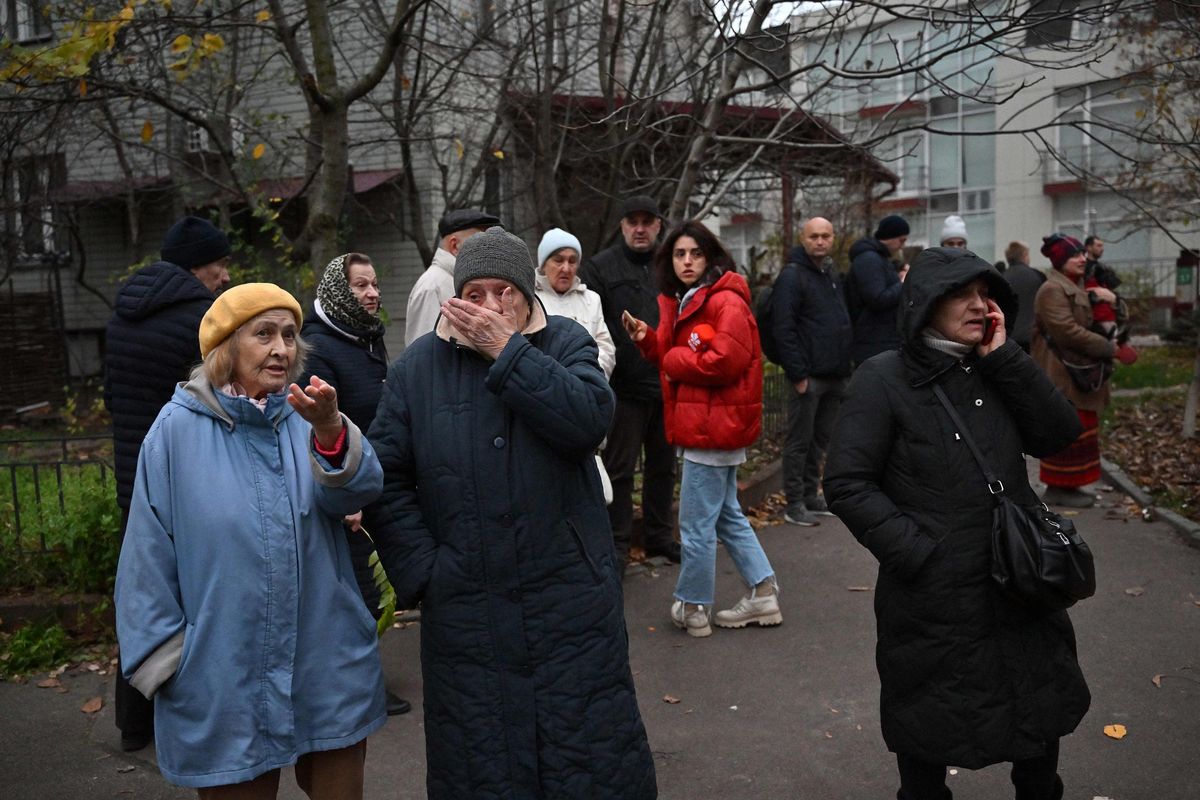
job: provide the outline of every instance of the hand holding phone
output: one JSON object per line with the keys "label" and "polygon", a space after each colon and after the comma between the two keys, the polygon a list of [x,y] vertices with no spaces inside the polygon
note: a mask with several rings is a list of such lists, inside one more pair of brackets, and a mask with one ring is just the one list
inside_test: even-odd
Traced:
{"label": "hand holding phone", "polygon": [[639,342],[644,338],[648,329],[648,325],[644,322],[634,317],[628,310],[623,310],[621,317],[622,324],[629,337],[635,342]]}
{"label": "hand holding phone", "polygon": [[987,302],[988,310],[985,316],[985,326],[984,335],[978,347],[980,355],[985,356],[1003,344],[1007,338],[1004,315],[998,304],[992,299],[988,297]]}

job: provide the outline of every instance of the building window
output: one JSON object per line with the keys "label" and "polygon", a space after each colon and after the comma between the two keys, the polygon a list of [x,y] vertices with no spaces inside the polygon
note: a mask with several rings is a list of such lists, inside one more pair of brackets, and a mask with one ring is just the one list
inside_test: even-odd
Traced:
{"label": "building window", "polygon": [[40,157],[28,157],[4,163],[3,172],[4,238],[7,251],[25,254],[42,254],[56,251],[55,222],[50,193],[64,184],[65,160],[60,154]]}
{"label": "building window", "polygon": [[4,36],[21,44],[43,41],[51,37],[52,32],[50,19],[48,15],[49,3],[45,0],[0,0],[3,4],[4,16]]}
{"label": "building window", "polygon": [[1080,4],[1079,0],[1035,0],[1031,3],[1026,17],[1031,24],[1026,33],[1026,45],[1035,47],[1069,43],[1072,35],[1074,13]]}
{"label": "building window", "polygon": [[1120,82],[1114,80],[1061,90],[1055,96],[1058,125],[1056,129],[1056,155],[1061,163],[1052,164],[1050,178],[1054,180],[1068,180],[1087,175],[1114,177],[1123,167],[1128,168],[1135,162],[1152,156],[1148,146],[1140,141],[1136,131],[1145,123],[1138,116],[1144,108],[1143,103],[1122,90]]}

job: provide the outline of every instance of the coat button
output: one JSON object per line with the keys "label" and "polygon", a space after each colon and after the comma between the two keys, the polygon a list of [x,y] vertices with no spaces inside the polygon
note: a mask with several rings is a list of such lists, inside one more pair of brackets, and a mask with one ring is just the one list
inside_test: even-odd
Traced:
{"label": "coat button", "polygon": [[498,449],[505,447],[506,442],[503,437],[497,436],[493,441],[493,446]]}
{"label": "coat button", "polygon": [[522,599],[522,594],[521,590],[517,589],[509,590],[508,596],[509,600],[514,603],[519,603]]}
{"label": "coat button", "polygon": [[500,519],[501,526],[508,528],[513,526],[514,522],[514,518],[512,514],[506,514],[502,515]]}
{"label": "coat button", "polygon": [[532,675],[533,671],[533,666],[527,663],[520,665],[519,669],[520,673],[527,676]]}
{"label": "coat button", "polygon": [[975,400],[975,404],[978,408],[979,407],[983,405],[983,400],[978,398]]}

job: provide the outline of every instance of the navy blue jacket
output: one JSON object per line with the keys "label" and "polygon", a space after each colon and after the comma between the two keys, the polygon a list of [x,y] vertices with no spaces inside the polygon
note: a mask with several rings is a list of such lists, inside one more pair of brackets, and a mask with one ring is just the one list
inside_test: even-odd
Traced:
{"label": "navy blue jacket", "polygon": [[352,329],[336,327],[337,322],[329,323],[311,314],[305,321],[301,333],[310,350],[300,385],[305,386],[314,374],[331,384],[338,392],[338,408],[365,432],[374,419],[389,362],[382,334],[372,336]]}
{"label": "navy blue jacket", "polygon": [[878,239],[867,237],[856,241],[850,248],[851,268],[846,283],[846,299],[854,330],[852,352],[855,363],[859,364],[878,353],[900,348],[901,340],[896,321],[896,312],[903,284],[900,280],[894,263],[890,259],[890,251]]}
{"label": "navy blue jacket", "polygon": [[628,310],[633,316],[646,322],[653,331],[659,324],[658,291],[654,276],[653,253],[637,253],[629,249],[623,240],[600,252],[581,265],[579,276],[582,282],[599,295],[606,325],[614,342],[616,351],[616,365],[609,382],[618,397],[633,400],[661,400],[658,368],[646,360],[625,331],[621,319],[623,311]]}
{"label": "navy blue jacket", "polygon": [[114,305],[114,313],[107,327],[104,394],[106,406],[112,415],[118,504],[124,509],[129,509],[141,443],[162,407],[171,399],[177,383],[187,379],[192,367],[200,361],[199,330],[201,320],[214,300],[214,295],[189,270],[160,260],[134,273],[118,291]]}
{"label": "navy blue jacket", "polygon": [[804,249],[798,246],[789,252],[788,263],[776,279],[771,297],[773,334],[781,364],[789,381],[793,384],[810,377],[844,377],[850,375],[852,331],[850,318],[836,274],[815,264]]}
{"label": "navy blue jacket", "polygon": [[654,767],[638,708],[629,666],[619,569],[593,451],[606,434],[614,409],[613,395],[598,364],[598,346],[583,327],[564,317],[550,316],[540,332],[513,336],[495,362],[433,334],[418,338],[391,366],[370,438],[384,469],[384,494],[364,514],[401,608],[420,602],[428,797],[432,799],[653,798],[657,794]]}

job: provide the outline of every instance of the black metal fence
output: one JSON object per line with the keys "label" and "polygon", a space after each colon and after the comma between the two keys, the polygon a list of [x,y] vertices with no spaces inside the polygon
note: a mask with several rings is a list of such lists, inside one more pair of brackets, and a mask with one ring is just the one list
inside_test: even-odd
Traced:
{"label": "black metal fence", "polygon": [[787,404],[793,389],[782,370],[772,365],[765,365],[763,392],[763,417],[761,438],[769,440],[781,440],[786,433],[787,421]]}
{"label": "black metal fence", "polygon": [[109,436],[12,439],[0,443],[0,478],[3,482],[0,496],[9,495],[0,510],[0,532],[4,538],[0,547],[12,547],[18,552],[30,550],[47,551],[45,520],[49,512],[65,513],[72,498],[83,486],[100,485],[114,492],[112,466],[107,453],[107,445],[112,442]]}

